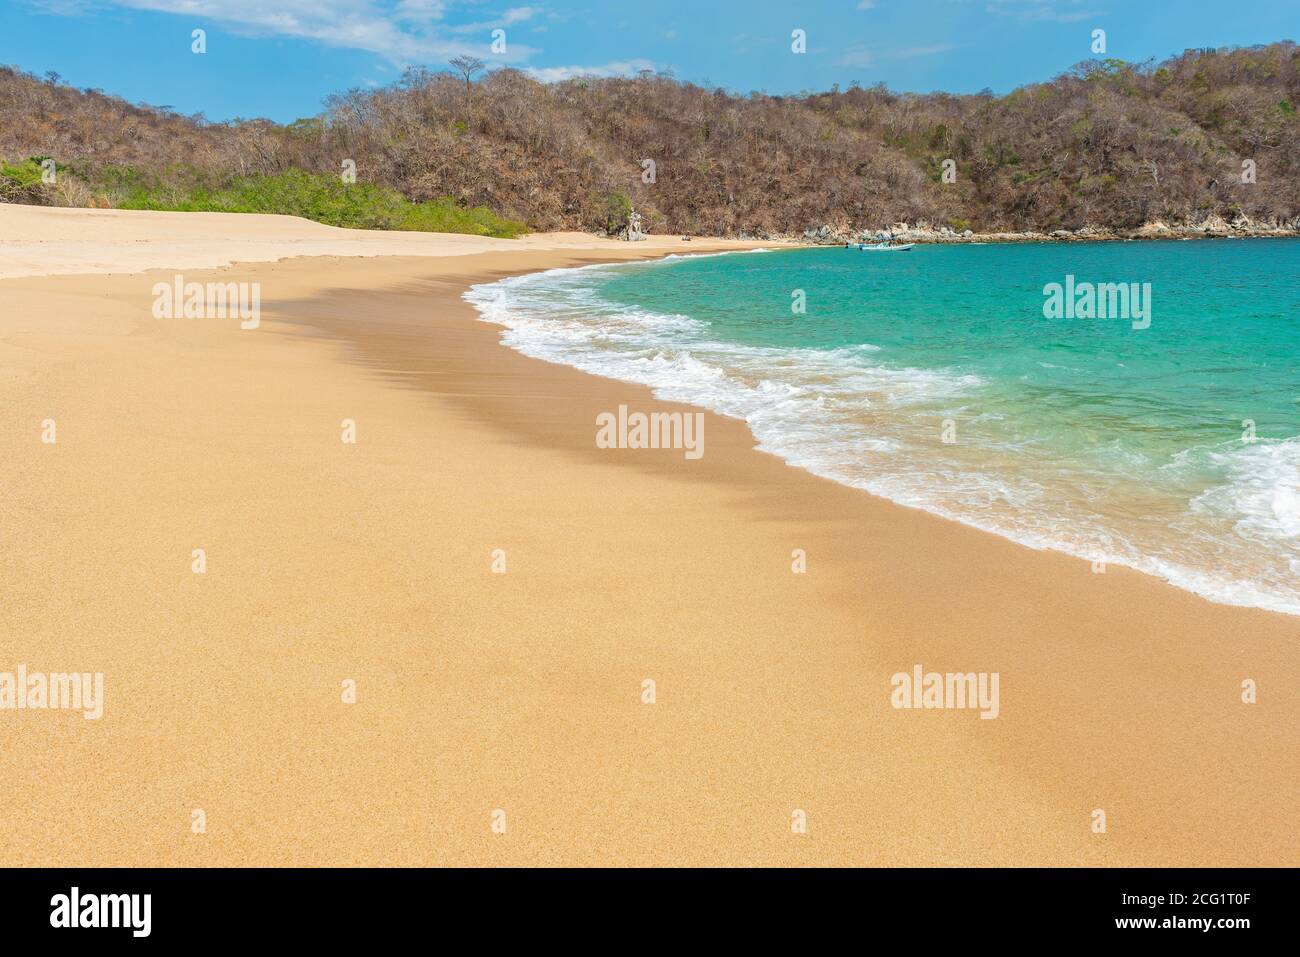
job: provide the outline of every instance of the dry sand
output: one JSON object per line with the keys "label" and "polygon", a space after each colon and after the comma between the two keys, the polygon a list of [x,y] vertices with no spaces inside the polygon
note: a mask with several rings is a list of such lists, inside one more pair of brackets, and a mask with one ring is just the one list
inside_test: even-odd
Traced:
{"label": "dry sand", "polygon": [[[491,251],[516,253],[522,250],[599,250],[615,245],[609,240],[582,233],[545,233],[509,240],[466,235],[345,229],[280,215],[134,211],[35,207],[3,204],[0,208],[0,278],[77,274],[133,273],[161,267],[191,270],[222,267],[235,263],[272,262],[294,257],[459,256]],[[642,249],[688,251],[701,247],[699,242],[683,243],[680,237],[654,236],[637,246]],[[709,245],[716,248],[746,248],[751,244],[712,240]]]}
{"label": "dry sand", "polygon": [[[224,217],[190,226],[190,216],[19,210],[26,229],[50,212],[44,239],[16,243],[14,208],[0,208],[0,270],[11,276],[38,263],[51,273],[167,266],[165,273],[12,278],[0,282],[0,583],[0,670],[103,671],[107,704],[98,722],[64,711],[0,711],[0,865],[565,864],[924,864],[1287,865],[1299,861],[1300,622],[1282,615],[1216,606],[1143,575],[1030,549],[817,479],[756,451],[743,424],[707,415],[705,456],[595,448],[598,411],[670,409],[643,389],[520,357],[459,298],[467,283],[553,266],[654,254],[585,237],[500,241],[414,236],[310,237],[324,228],[275,217]],[[232,260],[213,277],[262,283],[262,328],[242,332],[234,320],[155,320],[150,313],[152,282]],[[1000,672],[1000,716],[890,708],[890,675],[919,663],[932,670]],[[1258,704],[1240,702],[1244,678],[1259,683]],[[807,574],[791,574],[791,550],[807,551]],[[40,442],[44,419],[57,421],[57,445]],[[206,549],[207,574],[190,572],[194,548]],[[357,422],[357,444],[340,441],[341,420]],[[793,810],[807,812],[807,834],[791,833]],[[1107,812],[1107,833],[1091,832],[1093,809]],[[489,830],[493,810],[505,810],[506,834]],[[640,701],[645,678],[656,681],[656,704]],[[343,680],[356,680],[356,703],[340,700]],[[490,570],[496,548],[506,550],[506,574]],[[206,812],[206,834],[192,833],[193,810]],[[95,236],[111,220],[113,243]]]}

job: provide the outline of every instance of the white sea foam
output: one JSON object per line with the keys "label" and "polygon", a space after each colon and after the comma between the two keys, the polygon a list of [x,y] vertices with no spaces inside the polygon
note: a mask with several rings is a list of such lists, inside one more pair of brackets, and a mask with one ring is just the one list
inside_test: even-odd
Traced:
{"label": "white sea foam", "polygon": [[1243,537],[1270,542],[1288,541],[1293,543],[1300,558],[1300,437],[1284,440],[1259,440],[1251,444],[1242,443],[1211,453],[1212,459],[1223,465],[1230,478],[1229,482],[1207,491],[1192,502],[1193,508],[1200,510],[1215,510],[1235,517],[1237,530]]}
{"label": "white sea foam", "polygon": [[[973,431],[1002,417],[968,408],[986,384],[979,376],[954,371],[891,366],[876,346],[868,344],[836,349],[770,348],[723,341],[711,335],[709,324],[689,316],[628,307],[603,300],[595,290],[591,270],[662,267],[639,263],[561,268],[476,286],[464,294],[486,321],[504,326],[503,342],[527,355],[599,375],[650,386],[659,399],[693,404],[747,422],[761,449],[820,476],[1026,544],[1134,568],[1221,603],[1300,613],[1300,439],[1185,451],[1161,465],[1131,447],[1100,448],[1114,476],[1067,469],[1031,437],[987,436],[983,447],[1023,466],[1000,469],[969,454],[972,442],[940,452],[936,444],[941,422],[951,416]],[[1209,465],[1225,475],[1223,483],[1194,497],[1173,526],[1177,547],[1156,548],[1133,529],[1102,520],[1076,504],[1096,501],[1116,476],[1131,482],[1155,474],[1175,484],[1182,472]],[[1237,540],[1225,542],[1217,531],[1226,519]]]}

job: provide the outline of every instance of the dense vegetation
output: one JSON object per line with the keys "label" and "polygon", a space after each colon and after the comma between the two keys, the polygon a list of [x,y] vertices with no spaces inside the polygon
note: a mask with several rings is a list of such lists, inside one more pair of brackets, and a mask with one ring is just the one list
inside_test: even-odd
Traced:
{"label": "dense vegetation", "polygon": [[133,168],[111,167],[101,171],[99,179],[116,199],[115,207],[131,209],[271,213],[293,215],[342,227],[456,232],[512,237],[524,231],[523,223],[501,219],[485,207],[465,207],[446,197],[414,204],[395,189],[370,183],[344,183],[340,176],[308,173],[297,168],[280,173],[238,176],[225,187],[212,188],[172,170],[170,176],[147,175]]}
{"label": "dense vegetation", "polygon": [[[645,73],[637,79],[582,78],[548,86],[505,68],[472,83],[454,74],[412,70],[391,88],[352,91],[330,98],[322,115],[281,126],[261,119],[216,124],[66,85],[13,70],[0,70],[0,157],[0,199],[61,204],[287,212],[341,225],[459,230],[509,236],[520,229],[611,229],[635,205],[652,230],[704,234],[791,234],[822,223],[869,228],[903,220],[985,231],[1097,227],[1134,228],[1146,222],[1195,223],[1212,216],[1294,224],[1300,212],[1300,50],[1286,42],[1257,48],[1192,51],[1159,64],[1089,60],[1051,81],[1002,95],[895,94],[881,86],[787,96],[739,95]],[[42,157],[56,158],[61,172],[52,186],[31,175]],[[339,179],[345,159],[356,162],[356,184]],[[956,183],[942,182],[944,160],[956,161]],[[1255,163],[1257,182],[1241,182],[1244,160]],[[654,160],[654,182],[642,181],[645,159]]]}

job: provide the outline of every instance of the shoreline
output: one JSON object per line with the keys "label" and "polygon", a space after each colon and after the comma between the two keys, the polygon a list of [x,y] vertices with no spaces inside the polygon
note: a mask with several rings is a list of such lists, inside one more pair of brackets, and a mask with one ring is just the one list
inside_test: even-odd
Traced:
{"label": "shoreline", "polygon": [[[875,522],[898,523],[898,536],[892,540],[900,546],[914,535],[924,541],[935,535],[951,542],[957,554],[964,554],[967,548],[983,557],[995,556],[993,565],[1005,562],[1032,568],[1041,560],[1059,570],[1067,567],[1069,577],[1084,576],[1089,584],[1104,576],[1092,575],[1087,561],[1062,552],[1034,549],[997,534],[922,510],[899,504],[789,465],[775,455],[757,451],[747,423],[693,405],[659,400],[648,386],[592,375],[569,366],[527,356],[500,342],[503,327],[482,320],[474,307],[464,302],[467,322],[473,326],[473,333],[466,329],[466,336],[480,339],[483,347],[508,353],[514,359],[502,359],[501,364],[539,367],[530,370],[530,379],[547,383],[547,394],[553,389],[605,398],[605,409],[622,402],[638,410],[700,411],[709,423],[711,450],[705,461],[713,455],[718,433],[725,432],[726,460],[716,473],[705,476],[683,475],[678,451],[642,453],[596,449],[589,434],[595,426],[577,415],[578,426],[572,429],[568,423],[562,428],[553,420],[542,423],[523,415],[520,406],[528,402],[514,402],[503,396],[492,396],[487,402],[496,409],[482,418],[496,428],[507,431],[513,440],[523,435],[533,444],[548,448],[554,447],[558,429],[569,440],[563,443],[570,455],[577,454],[605,464],[610,456],[622,457],[614,460],[623,471],[630,469],[638,473],[650,472],[667,478],[674,483],[698,481],[701,477],[708,484],[720,484],[730,489],[745,488],[754,499],[746,510],[762,516],[761,521],[773,521],[773,513],[785,513],[786,522],[793,513],[796,527],[835,521],[844,515],[859,511]],[[1106,618],[1126,622],[1132,612],[1138,611],[1148,624],[1157,619],[1167,626],[1171,620],[1200,621],[1200,616],[1225,615],[1224,622],[1239,614],[1244,616],[1232,629],[1224,628],[1221,634],[1237,633],[1234,628],[1243,627],[1253,631],[1261,643],[1280,642],[1274,650],[1288,656],[1294,632],[1294,616],[1263,609],[1219,604],[1166,582],[1147,573],[1121,566],[1111,568],[1107,574],[1124,580],[1126,588],[1130,585],[1144,597],[1129,606],[1127,595],[1115,595],[1112,599],[1126,611],[1105,610]],[[469,382],[457,378],[451,392],[459,393],[457,400],[471,406],[475,404],[462,390],[479,377],[478,371],[471,367],[461,370]],[[860,566],[861,558],[851,554],[856,550],[827,542],[835,561],[848,566]],[[938,657],[961,660],[967,645],[962,639],[954,643],[944,639]],[[1009,569],[1003,574],[992,576],[997,592],[1022,581],[1022,575]],[[778,505],[786,501],[786,491],[793,496],[805,496],[817,502],[816,506],[802,508]],[[548,268],[617,263],[628,257],[552,265]],[[505,273],[490,273],[491,281],[529,273],[533,269],[512,269]],[[462,293],[487,277],[480,274],[460,279]],[[397,356],[371,340],[367,343],[388,361]],[[337,331],[355,348],[368,337],[352,338],[338,326]],[[1041,615],[1038,605],[1049,591],[1045,590],[1026,608]],[[1084,857],[1097,864],[1103,859],[1112,864],[1107,852],[1099,859],[1084,849]],[[916,660],[930,662],[921,644],[916,646]],[[1056,578],[1041,565],[1033,578]],[[1086,630],[1086,622],[1073,622],[1073,611],[1071,634]],[[659,460],[652,463],[637,460],[637,454],[657,456]],[[352,361],[373,367],[373,353],[370,359],[354,357]],[[1125,657],[1143,654],[1139,649],[1124,649],[1121,654]],[[1171,649],[1162,633],[1159,643],[1167,654]],[[927,554],[923,561],[935,558],[927,546],[918,550]],[[1060,604],[1048,599],[1053,612],[1060,612]],[[757,482],[751,473],[761,468],[763,475]],[[784,491],[776,493],[765,486],[768,482]],[[1066,689],[1057,687],[1050,695],[1064,694]],[[827,509],[826,504],[833,499],[838,506]],[[1076,610],[1087,608],[1090,600],[1085,600]],[[1142,858],[1150,864],[1162,859],[1157,858]],[[983,607],[980,611],[987,616],[993,610]],[[1208,622],[1211,632],[1221,626]],[[1075,645],[1068,654],[1073,655],[1080,651]],[[992,612],[1001,621],[1004,617],[1002,612]],[[913,636],[902,642],[912,646]],[[528,389],[535,397],[540,390]],[[476,419],[484,414],[480,406]],[[1293,666],[1287,661],[1284,667],[1290,670]],[[983,560],[973,563],[984,568]],[[1122,682],[1131,688],[1137,683]],[[1289,701],[1283,707],[1290,708],[1294,703]],[[1075,587],[1083,586],[1083,582],[1074,582]],[[1063,603],[1068,607],[1074,604],[1068,600]],[[910,555],[905,564],[913,564]],[[1155,606],[1146,604],[1154,598]],[[1117,728],[1112,727],[1108,733],[1115,733]]]}
{"label": "shoreline", "polygon": [[[701,246],[735,251],[767,246],[792,249],[842,246],[863,236],[893,229],[896,241],[923,244],[1069,243],[1300,238],[1300,229],[1266,228],[1252,224],[1238,228],[1219,219],[1209,226],[1170,227],[1157,222],[1132,231],[1088,226],[1075,230],[960,233],[947,228],[898,223],[872,231],[829,226],[799,233],[753,236],[742,230],[732,237],[695,237],[685,243],[678,234],[647,234],[641,242],[624,242],[586,232],[535,233],[509,240],[466,234],[442,234],[339,228],[284,214],[173,212],[36,206],[0,203],[0,224],[17,239],[0,239],[0,279],[55,275],[100,275],[153,269],[161,238],[137,239],[127,248],[117,241],[119,233],[164,228],[170,264],[176,268],[209,269],[311,256],[426,256],[465,255],[494,250],[566,249],[583,250],[622,247],[629,251],[692,254]],[[230,231],[242,234],[237,259],[221,237]],[[230,227],[230,216],[244,221],[237,230]]]}
{"label": "shoreline", "polygon": [[[1035,541],[1033,536],[1015,528],[999,527],[976,516],[956,514],[931,505],[907,503],[826,473],[811,464],[798,465],[791,460],[798,457],[797,451],[788,448],[778,451],[769,448],[758,450],[774,456],[792,467],[867,495],[1001,538],[1033,551],[1052,552],[1089,563],[1101,560],[1109,567],[1123,567],[1215,604],[1277,614],[1293,619],[1300,618],[1300,612],[1275,593],[1237,595],[1241,581],[1210,580],[1197,577],[1202,570],[1199,566],[1171,566],[1162,573],[1160,560],[1147,553],[1126,557],[1109,554],[1102,556],[1059,540]],[[485,301],[476,291],[490,289],[497,283],[473,284],[462,298],[472,304],[479,319],[501,330],[501,344],[529,358],[570,368],[582,373],[647,388],[655,395],[677,384],[653,385],[596,369],[578,360],[591,357],[586,353],[548,357],[546,350],[506,342],[514,327],[488,317],[492,296]],[[756,447],[765,440],[754,434],[749,420],[740,415],[728,414],[710,406],[681,400],[690,406],[739,422],[749,430]],[[619,266],[639,262],[659,261],[661,254],[631,260],[617,259],[578,266],[576,270]],[[574,267],[557,267],[539,272],[511,274],[507,279],[569,272]],[[751,250],[730,250],[698,253],[702,256],[729,255],[733,253],[777,251],[771,247],[758,247]],[[679,259],[689,254],[669,253]]]}
{"label": "shoreline", "polygon": [[[1288,783],[1297,776],[1294,623],[1284,615],[1216,605],[1125,568],[1094,576],[1084,561],[1027,547],[809,475],[755,449],[746,424],[707,412],[708,454],[689,464],[678,453],[596,449],[594,414],[612,408],[696,410],[652,398],[649,389],[519,355],[460,296],[473,283],[646,251],[538,250],[441,258],[296,259],[238,269],[267,288],[265,329],[241,334],[213,322],[161,324],[138,318],[149,287],[138,277],[23,279],[6,283],[22,306],[0,335],[0,359],[22,423],[59,404],[61,458],[53,463],[14,428],[0,437],[27,484],[13,488],[15,546],[2,561],[21,604],[6,617],[16,662],[106,664],[106,718],[89,729],[28,717],[0,768],[4,863],[134,863],[249,863],[1289,864],[1300,849]],[[1002,674],[1000,718],[892,710],[888,676],[915,666]],[[211,541],[212,569],[201,582],[187,570],[195,540]],[[340,706],[336,688],[341,674],[359,675],[359,704]],[[190,834],[189,809],[203,801],[213,825],[205,837]],[[359,422],[360,443],[342,450],[336,428],[345,414]],[[508,575],[492,576],[488,556],[499,545],[511,555]],[[510,833],[490,835],[487,814],[508,807]],[[1259,681],[1259,704],[1239,703],[1241,678]],[[59,780],[96,780],[97,790],[58,793]],[[647,675],[659,683],[655,706],[637,699]],[[808,834],[790,833],[791,809],[807,811]],[[791,574],[791,549],[806,550],[808,573]],[[1092,834],[1089,814],[1101,806],[1110,831]],[[102,767],[105,744],[116,744],[118,768]]]}
{"label": "shoreline", "polygon": [[[902,223],[895,231],[895,241],[922,244],[1008,244],[1023,243],[1068,244],[1107,242],[1272,239],[1300,239],[1300,229],[1235,229],[1228,227],[1218,230],[1189,227],[1129,230],[1089,227],[1074,231],[1060,230],[1045,232],[1034,230],[961,234],[952,231],[944,232],[928,227],[909,227]],[[794,242],[809,246],[838,246],[857,241],[849,236],[873,236],[888,229],[873,231],[835,231],[832,238],[818,241],[805,236],[781,235],[771,241]]]}

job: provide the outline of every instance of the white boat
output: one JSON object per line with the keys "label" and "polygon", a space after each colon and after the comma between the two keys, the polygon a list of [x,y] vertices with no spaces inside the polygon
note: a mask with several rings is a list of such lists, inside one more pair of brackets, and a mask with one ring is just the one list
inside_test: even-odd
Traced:
{"label": "white boat", "polygon": [[882,243],[871,244],[861,243],[853,244],[858,250],[865,251],[906,251],[912,249],[914,245],[913,243],[898,244]]}

